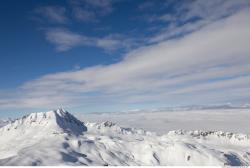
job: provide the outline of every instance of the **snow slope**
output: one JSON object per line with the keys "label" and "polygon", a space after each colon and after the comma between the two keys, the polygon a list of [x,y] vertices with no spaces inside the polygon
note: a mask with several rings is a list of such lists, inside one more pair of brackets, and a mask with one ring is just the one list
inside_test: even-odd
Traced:
{"label": "snow slope", "polygon": [[125,128],[119,126],[109,121],[101,123],[92,123],[82,122],[66,111],[62,109],[43,113],[33,113],[15,121],[12,123],[0,128],[0,165],[250,165],[250,136],[243,134],[237,134],[214,131],[172,131],[161,136],[155,134],[141,129]]}
{"label": "snow slope", "polygon": [[10,122],[8,120],[4,120],[0,119],[0,128],[8,124]]}

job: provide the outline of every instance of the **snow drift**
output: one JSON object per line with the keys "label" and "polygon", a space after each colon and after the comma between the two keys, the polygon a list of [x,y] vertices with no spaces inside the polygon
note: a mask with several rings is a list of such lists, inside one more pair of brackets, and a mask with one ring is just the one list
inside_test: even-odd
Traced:
{"label": "snow drift", "polygon": [[161,136],[141,129],[129,128],[123,128],[109,121],[101,123],[89,123],[80,121],[68,112],[62,109],[41,113],[33,113],[16,120],[0,129],[0,165],[226,165],[237,166],[250,165],[250,136],[243,134],[238,134],[216,131],[186,131],[182,130],[172,131]]}

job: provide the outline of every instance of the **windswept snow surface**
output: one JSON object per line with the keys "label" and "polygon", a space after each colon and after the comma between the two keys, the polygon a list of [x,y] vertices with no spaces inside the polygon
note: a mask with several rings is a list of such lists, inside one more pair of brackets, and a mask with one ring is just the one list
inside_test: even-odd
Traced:
{"label": "windswept snow surface", "polygon": [[124,128],[108,121],[100,123],[92,123],[82,122],[66,111],[62,109],[41,113],[33,113],[15,121],[12,123],[0,128],[0,165],[233,165],[250,165],[250,136],[243,134],[238,134],[216,131],[189,131],[179,130],[160,135],[139,129],[131,128]]}

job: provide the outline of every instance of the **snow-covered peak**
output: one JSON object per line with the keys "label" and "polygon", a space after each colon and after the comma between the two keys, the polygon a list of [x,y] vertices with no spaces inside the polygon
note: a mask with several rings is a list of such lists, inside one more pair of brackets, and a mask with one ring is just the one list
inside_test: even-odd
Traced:
{"label": "snow-covered peak", "polygon": [[109,165],[113,166],[118,165],[166,165],[170,166],[177,165],[211,165],[220,165],[243,166],[250,165],[250,153],[249,149],[250,143],[250,139],[249,135],[239,134],[217,131],[188,131],[182,130],[172,131],[167,134],[159,135],[139,129],[133,128],[126,128],[109,121],[98,123],[83,123],[77,119],[71,114],[62,108],[48,112],[32,113],[16,120],[4,127],[0,128],[0,165],[93,165]]}
{"label": "snow-covered peak", "polygon": [[59,108],[53,111],[53,112],[57,114],[62,117],[67,116],[65,115],[69,114],[69,112],[62,108]]}
{"label": "snow-covered peak", "polygon": [[0,133],[2,132],[18,130],[18,131],[22,130],[22,132],[29,132],[29,130],[39,130],[40,133],[67,133],[77,135],[82,134],[85,130],[86,132],[87,128],[84,124],[84,123],[80,121],[71,114],[65,110],[61,108],[59,108],[59,109],[51,111],[46,112],[42,112],[32,113],[14,121],[11,123],[1,128],[0,129]]}
{"label": "snow-covered peak", "polygon": [[0,127],[2,127],[8,124],[11,120],[8,120],[0,119]]}
{"label": "snow-covered peak", "polygon": [[155,135],[155,133],[146,131],[142,129],[136,128],[128,128],[122,127],[118,125],[117,124],[110,121],[104,121],[106,122],[98,123],[86,123],[87,128],[88,126],[89,131],[93,132],[106,133],[115,134],[132,135]]}

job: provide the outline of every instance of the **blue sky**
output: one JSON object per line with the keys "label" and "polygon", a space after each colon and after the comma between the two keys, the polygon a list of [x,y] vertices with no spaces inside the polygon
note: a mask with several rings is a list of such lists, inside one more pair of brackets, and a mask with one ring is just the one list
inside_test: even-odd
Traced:
{"label": "blue sky", "polygon": [[105,0],[37,1],[33,0],[21,1],[8,0],[1,2],[0,18],[1,22],[0,37],[0,74],[1,78],[0,87],[0,116],[17,116],[24,112],[41,111],[57,108],[62,106],[72,111],[82,112],[101,111],[122,111],[131,109],[198,104],[222,104],[227,103],[240,104],[249,103],[250,99],[249,91],[250,71],[250,50],[248,44],[250,44],[250,2],[246,0],[217,0],[211,1],[195,0],[189,1],[157,0],[153,1],[131,0]]}

